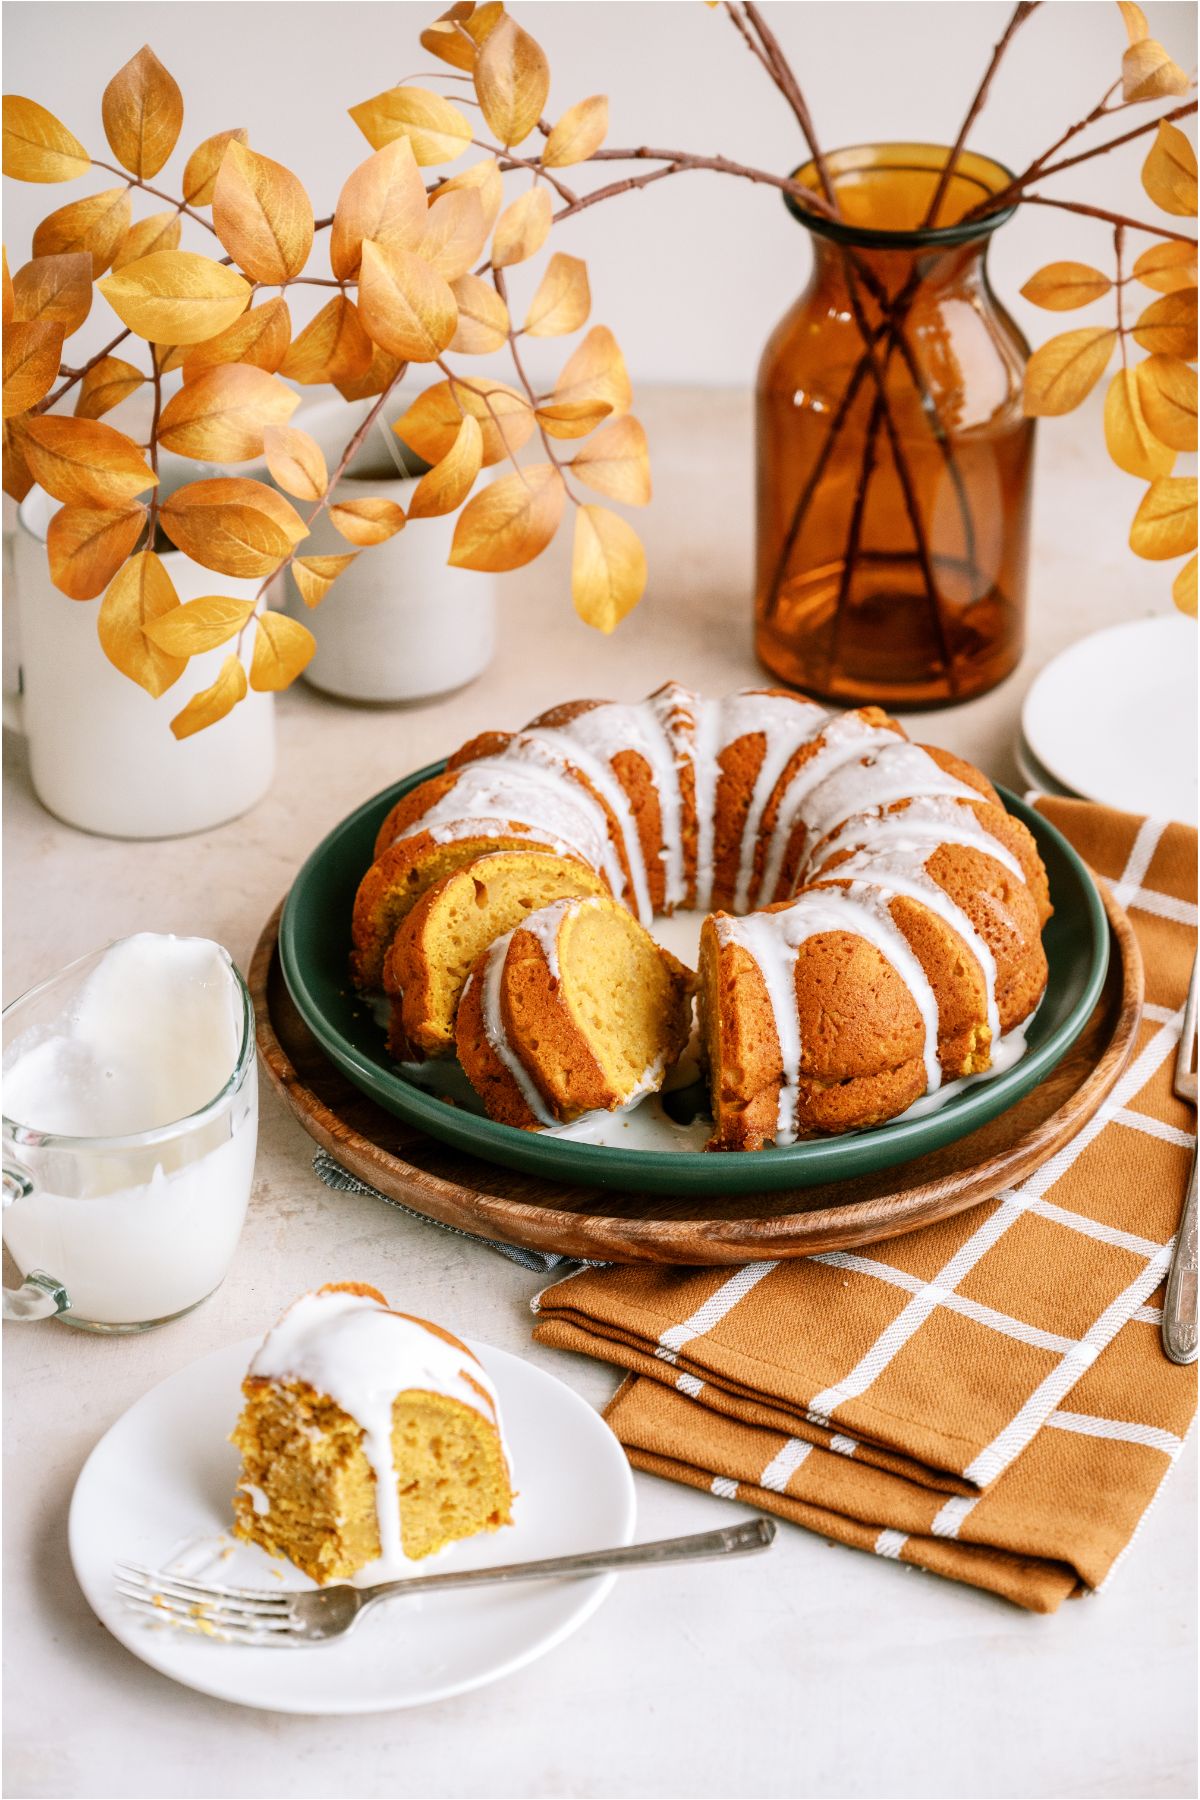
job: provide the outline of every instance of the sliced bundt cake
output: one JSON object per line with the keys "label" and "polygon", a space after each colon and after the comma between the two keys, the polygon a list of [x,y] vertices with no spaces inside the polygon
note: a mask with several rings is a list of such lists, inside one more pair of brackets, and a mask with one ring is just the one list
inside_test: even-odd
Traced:
{"label": "sliced bundt cake", "polygon": [[497,938],[510,931],[528,915],[561,898],[606,893],[604,880],[579,862],[534,849],[497,851],[473,859],[429,888],[404,919],[386,956],[383,973],[384,990],[392,997],[394,1018],[390,1043],[408,1057],[415,1052],[434,1057],[454,1054],[455,1017],[463,986],[477,958]]}
{"label": "sliced bundt cake", "polygon": [[[682,907],[713,915],[704,927],[701,988],[715,1122],[713,1148],[750,1147],[880,1122],[949,1082],[996,1068],[1002,1039],[1029,1018],[1045,988],[1046,964],[1039,933],[1051,911],[1046,876],[1033,839],[977,770],[954,755],[911,743],[899,724],[875,707],[839,714],[789,692],[756,689],[710,701],[672,682],[641,703],[578,701],[555,707],[518,733],[488,732],[460,749],[442,773],[403,798],[386,819],[355,907],[353,968],[360,985],[377,988],[398,926],[425,890],[488,851],[561,858],[590,871],[618,908],[642,922]],[[525,1086],[483,1031],[472,1031],[489,1111],[524,1123],[557,1118],[567,1097],[550,1100],[532,1074]],[[497,997],[509,993],[496,971],[536,960],[537,942],[519,933],[490,971]],[[478,981],[468,985],[463,1010],[477,1020],[483,1005]],[[534,984],[522,998],[524,1030],[535,1031]],[[595,1078],[588,1092],[614,1091]]]}
{"label": "sliced bundt cake", "polygon": [[591,1110],[611,1111],[661,1087],[665,1074],[685,1049],[691,1029],[693,976],[678,960],[660,947],[626,909],[607,897],[561,899],[524,919],[514,930],[497,939],[475,964],[458,1008],[456,1042],[460,1062],[493,1119],[528,1128],[568,1122]]}
{"label": "sliced bundt cake", "polygon": [[234,1499],[235,1535],[289,1560],[317,1583],[346,1578],[379,1561],[378,1579],[459,1539],[511,1524],[512,1486],[495,1389],[475,1355],[454,1336],[428,1321],[393,1311],[375,1288],[360,1284],[333,1284],[299,1298],[267,1333],[243,1383],[244,1406],[231,1440],[242,1453],[242,1469]]}

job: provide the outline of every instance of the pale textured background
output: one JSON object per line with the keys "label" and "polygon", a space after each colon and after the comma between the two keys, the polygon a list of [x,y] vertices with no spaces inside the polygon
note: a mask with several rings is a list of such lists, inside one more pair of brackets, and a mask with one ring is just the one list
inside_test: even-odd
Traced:
{"label": "pale textured background", "polygon": [[[189,149],[215,130],[246,124],[254,146],[294,169],[309,187],[318,215],[332,211],[340,183],[370,150],[345,109],[401,79],[439,66],[418,46],[418,32],[441,8],[409,0],[303,0],[298,3],[67,3],[23,0],[5,6],[4,87],[48,104],[96,154],[106,156],[99,99],[107,78],[146,41],[180,81],[187,107],[182,145],[155,183],[172,192]],[[761,344],[805,277],[808,245],[775,191],[719,175],[684,174],[589,210],[554,233],[556,245],[589,260],[596,317],[615,329],[635,378],[738,386],[752,381]],[[610,94],[612,144],[650,144],[713,153],[784,173],[804,158],[791,113],[720,11],[689,0],[515,0],[514,9],[544,45],[553,70],[550,115],[592,92]],[[1010,9],[1008,1],[797,0],[764,8],[806,90],[824,147],[888,138],[951,141]],[[1014,168],[1024,167],[1072,121],[1086,115],[1117,74],[1126,36],[1113,0],[1049,0],[1017,35],[971,143]],[[1020,284],[1043,262],[1066,255],[1107,263],[1112,253],[1108,226],[1031,207],[999,235],[991,258],[996,286],[1035,342],[1051,333],[1055,320],[1018,299]],[[1155,216],[1138,180],[1147,141],[1068,173],[1049,189],[1142,217]],[[33,225],[65,200],[115,182],[105,175],[51,187],[7,183],[5,233],[12,267],[25,260]],[[1187,0],[1146,0],[1151,29],[1189,71],[1195,63],[1196,7]],[[294,289],[288,299],[297,320],[327,294]],[[563,346],[541,345],[532,366],[556,368]],[[101,304],[74,345],[100,342]],[[1105,302],[1071,318],[1072,325],[1105,318]],[[511,281],[519,302],[536,277],[521,271]],[[1106,128],[1113,135],[1144,117],[1139,108]],[[183,244],[203,248],[208,235],[195,226]],[[162,205],[141,195],[142,214]],[[326,272],[319,246],[312,271]],[[601,185],[586,172],[579,186]]]}

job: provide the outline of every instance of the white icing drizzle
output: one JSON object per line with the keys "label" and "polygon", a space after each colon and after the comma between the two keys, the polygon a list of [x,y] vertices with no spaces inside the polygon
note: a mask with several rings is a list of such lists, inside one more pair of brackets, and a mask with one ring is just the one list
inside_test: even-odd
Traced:
{"label": "white icing drizzle", "polygon": [[779,1095],[776,1144],[796,1142],[802,1048],[795,992],[795,963],[800,946],[811,937],[844,930],[872,942],[908,986],[923,1020],[927,1090],[937,1089],[942,1078],[937,1055],[938,1011],[935,996],[920,964],[887,909],[883,896],[869,890],[852,893],[815,887],[798,896],[787,909],[772,914],[754,913],[738,918],[717,914],[716,929],[721,944],[736,943],[749,953],[760,969],[771,1007],[781,1055],[782,1081]]}
{"label": "white icing drizzle", "polygon": [[1019,862],[979,819],[970,803],[953,798],[924,796],[892,812],[877,807],[844,820],[825,840],[815,841],[805,859],[805,877],[812,879],[839,850],[885,849],[890,845],[907,852],[924,845],[926,857],[945,844],[978,849],[998,861],[1024,883],[1025,875]]}
{"label": "white icing drizzle", "polygon": [[797,749],[819,731],[830,715],[825,708],[798,698],[748,692],[732,695],[724,702],[721,721],[723,745],[729,745],[741,737],[759,733],[765,740],[765,749],[748,806],[739,847],[739,865],[733,900],[734,910],[741,913],[748,910],[755,855],[764,812],[771,795]]}
{"label": "white icing drizzle", "polygon": [[394,1566],[404,1562],[397,1477],[392,1450],[393,1402],[398,1393],[414,1389],[448,1396],[471,1407],[499,1429],[506,1458],[498,1400],[493,1384],[476,1358],[420,1323],[393,1313],[370,1296],[335,1290],[307,1294],[298,1299],[269,1331],[250,1365],[249,1376],[277,1382],[299,1381],[332,1400],[362,1428],[364,1450],[375,1477],[381,1562]]}
{"label": "white icing drizzle", "polygon": [[[516,1084],[527,1106],[540,1125],[547,1126],[557,1123],[541,1094],[511,1045],[502,1017],[501,990],[505,959],[514,933],[510,931],[495,939],[488,952],[482,975],[481,1009],[484,1032],[489,1044]],[[471,975],[463,991],[464,1000],[475,977]]]}
{"label": "white icing drizzle", "polygon": [[627,794],[612,770],[612,757],[626,750],[640,755],[649,768],[659,800],[666,906],[677,906],[685,897],[682,857],[682,801],[677,760],[666,726],[652,698],[634,705],[603,702],[585,711],[556,732],[538,731],[541,737],[564,740],[568,752],[609,801],[623,826],[631,860],[640,872],[639,916],[645,921],[652,916],[643,852],[635,818]]}

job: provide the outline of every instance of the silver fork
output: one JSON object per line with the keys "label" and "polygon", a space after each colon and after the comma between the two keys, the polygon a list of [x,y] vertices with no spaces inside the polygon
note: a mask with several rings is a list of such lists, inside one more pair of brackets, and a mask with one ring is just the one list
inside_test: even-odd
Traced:
{"label": "silver fork", "polygon": [[[1197,1158],[1194,1152],[1187,1191],[1167,1283],[1162,1322],[1162,1344],[1167,1358],[1178,1364],[1190,1364],[1197,1359]],[[1197,964],[1194,960],[1174,1074],[1174,1093],[1181,1099],[1197,1107],[1197,1074],[1195,1065],[1197,1042]]]}
{"label": "silver fork", "polygon": [[114,1567],[116,1587],[128,1605],[143,1617],[221,1640],[260,1647],[311,1645],[343,1638],[369,1609],[387,1599],[498,1584],[566,1577],[576,1578],[633,1568],[713,1559],[767,1549],[776,1535],[775,1521],[761,1517],[737,1526],[659,1541],[524,1563],[421,1576],[360,1588],[340,1584],[310,1591],[241,1589],[200,1582],[188,1577],[120,1561]]}

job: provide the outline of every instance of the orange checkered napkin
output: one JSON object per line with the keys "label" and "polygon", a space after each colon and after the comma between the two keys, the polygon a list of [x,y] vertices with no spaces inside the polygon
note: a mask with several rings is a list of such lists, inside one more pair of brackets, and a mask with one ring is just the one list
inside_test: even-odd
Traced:
{"label": "orange checkered napkin", "polygon": [[634,1466],[773,1511],[822,1535],[994,1591],[1036,1611],[1053,1611],[1067,1594],[1103,1586],[1181,1448],[1196,1407],[1196,1370],[1169,1364],[1159,1346],[1161,1293],[1188,1175],[1195,1120],[1172,1093],[1172,1070],[1196,939],[1196,832],[1078,802],[1043,799],[1040,804],[1127,907],[1146,959],[1146,1009],[1133,1059],[1095,1118],[1027,1180],[973,1210],[905,1237],[864,1248],[726,1270],[643,1266],[586,1268],[545,1290],[535,1303],[538,1341],[601,1357],[630,1371],[606,1413]]}

